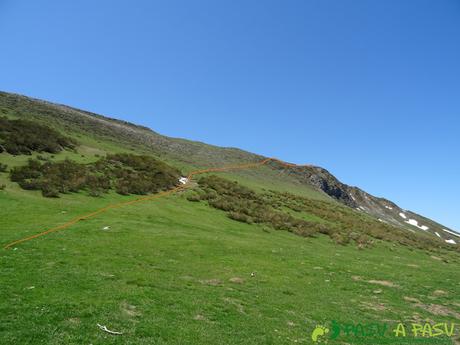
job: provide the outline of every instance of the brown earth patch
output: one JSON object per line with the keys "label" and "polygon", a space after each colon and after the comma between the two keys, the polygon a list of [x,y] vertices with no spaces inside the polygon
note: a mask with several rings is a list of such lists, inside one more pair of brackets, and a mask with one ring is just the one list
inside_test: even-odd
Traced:
{"label": "brown earth patch", "polygon": [[460,313],[457,313],[457,312],[450,309],[445,306],[441,305],[431,304],[427,305],[423,304],[418,304],[417,306],[431,313],[432,314],[442,316],[450,316],[455,318],[460,319]]}
{"label": "brown earth patch", "polygon": [[368,283],[380,285],[388,287],[398,287],[398,285],[390,281],[384,280],[369,280]]}
{"label": "brown earth patch", "polygon": [[226,297],[225,299],[224,297],[224,301],[235,306],[239,313],[246,314],[244,310],[244,308],[242,304],[241,304],[239,300],[231,298]]}
{"label": "brown earth patch", "polygon": [[229,281],[236,284],[242,284],[244,283],[244,279],[237,277],[232,277],[234,278],[230,278]]}
{"label": "brown earth patch", "polygon": [[442,290],[435,290],[434,292],[433,290],[433,295],[436,296],[444,296],[448,294],[446,291]]}
{"label": "brown earth patch", "polygon": [[206,285],[214,286],[218,286],[222,285],[222,281],[218,279],[210,279],[208,280],[200,280],[199,282]]}
{"label": "brown earth patch", "polygon": [[136,306],[130,304],[125,301],[123,302],[122,302],[120,306],[123,313],[131,317],[135,317],[140,315],[142,314],[138,311]]}
{"label": "brown earth patch", "polygon": [[376,311],[383,311],[387,309],[385,305],[382,303],[376,303],[366,302],[362,302],[361,305],[367,309],[373,310]]}

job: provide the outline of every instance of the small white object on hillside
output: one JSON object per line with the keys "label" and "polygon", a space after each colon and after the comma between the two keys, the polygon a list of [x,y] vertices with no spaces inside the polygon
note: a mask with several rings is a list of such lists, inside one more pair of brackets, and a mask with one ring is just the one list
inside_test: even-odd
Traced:
{"label": "small white object on hillside", "polygon": [[184,177],[180,177],[179,180],[180,183],[185,185],[188,181],[188,178]]}
{"label": "small white object on hillside", "polygon": [[399,212],[400,217],[405,218],[403,219],[407,219],[407,218],[405,214],[401,212],[400,214]]}
{"label": "small white object on hillside", "polygon": [[110,226],[107,226],[103,227],[103,230],[109,230],[110,228]]}
{"label": "small white object on hillside", "polygon": [[453,239],[449,239],[444,241],[447,243],[452,244],[456,244],[456,243]]}
{"label": "small white object on hillside", "polygon": [[436,235],[441,238],[440,234],[437,232],[435,232]]}
{"label": "small white object on hillside", "polygon": [[443,231],[444,231],[455,236],[460,237],[460,234],[454,232],[446,229],[443,229]]}
{"label": "small white object on hillside", "polygon": [[123,333],[115,331],[112,331],[110,330],[104,325],[97,324],[98,327],[102,330],[110,334],[117,335],[122,335]]}
{"label": "small white object on hillside", "polygon": [[413,219],[408,219],[410,220],[404,221],[407,223],[414,226],[418,227],[420,229],[425,231],[429,229],[430,228],[424,225],[419,225],[417,220]]}

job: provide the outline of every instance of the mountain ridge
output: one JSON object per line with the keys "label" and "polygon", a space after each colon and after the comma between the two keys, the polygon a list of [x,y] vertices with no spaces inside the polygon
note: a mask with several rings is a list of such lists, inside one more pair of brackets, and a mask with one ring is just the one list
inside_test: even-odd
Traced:
{"label": "mountain ridge", "polygon": [[[129,122],[69,106],[33,98],[27,96],[0,91],[0,114],[12,114],[17,117],[32,119],[43,122],[55,124],[59,127],[86,132],[90,131],[99,136],[111,139],[120,139],[132,145],[134,149],[140,148],[183,164],[198,167],[213,167],[244,162],[255,162],[268,158],[263,156],[233,147],[221,147],[207,144],[202,142],[164,136],[147,127],[134,124]],[[449,243],[458,243],[460,236],[457,232],[430,219],[399,207],[396,203],[381,197],[374,196],[357,187],[348,185],[340,181],[326,169],[318,166],[298,167],[287,168],[275,162],[270,162],[269,167],[277,173],[290,180],[313,188],[338,202],[381,221],[400,227],[412,232],[421,231],[440,238]]]}

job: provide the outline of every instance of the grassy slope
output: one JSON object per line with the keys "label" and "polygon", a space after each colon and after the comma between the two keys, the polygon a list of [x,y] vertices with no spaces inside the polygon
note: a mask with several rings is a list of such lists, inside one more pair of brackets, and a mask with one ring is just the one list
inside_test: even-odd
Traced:
{"label": "grassy slope", "polygon": [[[314,239],[301,238],[281,231],[264,232],[261,227],[239,223],[228,219],[224,214],[201,203],[188,202],[180,195],[111,211],[93,219],[80,222],[71,228],[19,245],[17,250],[0,251],[0,344],[101,344],[288,344],[296,340],[306,342],[314,325],[334,319],[359,322],[421,319],[456,321],[450,316],[434,315],[404,300],[404,296],[418,298],[425,304],[446,305],[451,311],[460,312],[458,297],[460,276],[457,269],[460,258],[453,253],[442,254],[444,261],[434,259],[426,252],[380,243],[373,249],[360,251],[353,246],[337,246],[324,236]],[[76,216],[118,201],[133,199],[110,193],[101,198],[91,198],[83,194],[70,194],[58,199],[45,199],[37,192],[24,191],[8,181],[6,173],[0,173],[0,184],[7,184],[6,191],[0,191],[1,240],[3,244],[62,223]],[[239,174],[223,174],[258,190],[269,189],[286,190],[310,197],[327,198],[321,194],[272,175],[273,171],[263,168]],[[70,132],[82,143],[78,153],[66,152],[56,155],[55,159],[71,158],[83,162],[90,162],[106,152],[133,152],[131,146],[76,132]],[[0,161],[12,166],[24,163],[28,157],[1,154]],[[126,333],[120,337],[109,336],[97,329],[97,322]],[[391,281],[400,287],[384,287],[365,282],[370,279]],[[162,157],[186,171],[193,169],[192,165],[178,164],[172,158]],[[233,277],[241,277],[245,283],[238,284],[228,281]],[[433,295],[434,290],[445,290],[445,295]],[[362,280],[353,280],[352,275],[361,276]],[[110,231],[101,230],[105,226],[111,226]],[[135,152],[146,152],[137,146]],[[257,272],[251,279],[250,272]]]}
{"label": "grassy slope", "polygon": [[[93,154],[93,150],[109,152],[134,152],[138,154],[149,154],[175,166],[186,173],[195,170],[216,166],[240,164],[259,161],[264,157],[237,149],[217,147],[198,142],[165,137],[145,128],[102,117],[98,115],[67,107],[52,104],[22,96],[0,92],[0,116],[33,120],[54,128],[64,134],[72,137],[82,144],[79,150],[88,157],[83,161],[88,161]],[[246,184],[256,189],[267,188],[287,190],[303,196],[325,199],[329,197],[307,185],[299,183],[296,178],[285,175],[279,177],[274,169],[261,168],[256,172],[250,171],[236,172],[225,175],[246,183]],[[77,160],[81,160],[78,156]]]}
{"label": "grassy slope", "polygon": [[[352,246],[343,247],[332,244],[328,238],[305,239],[282,231],[263,232],[260,227],[247,225],[230,220],[220,211],[212,210],[202,203],[189,202],[180,195],[112,211],[94,219],[83,221],[71,228],[18,246],[16,250],[1,251],[0,332],[1,344],[82,344],[86,343],[153,344],[286,344],[307,339],[312,328],[317,323],[335,319],[368,321],[426,319],[456,321],[452,318],[431,314],[403,300],[404,296],[417,298],[426,303],[445,304],[460,313],[460,307],[453,306],[458,290],[458,258],[445,256],[449,263],[431,258],[428,254],[382,243],[371,250],[361,251]],[[1,192],[0,206],[7,216],[2,227],[2,240],[7,241],[32,233],[46,225],[58,224],[74,215],[125,197],[110,195],[103,199],[68,194],[60,199],[44,199],[35,192]],[[97,322],[126,333],[121,337],[109,336],[97,329]],[[371,279],[392,281],[400,287],[384,287],[364,282]],[[435,296],[432,292],[441,288],[447,295]],[[241,284],[229,282],[234,276],[245,281]],[[352,280],[353,274],[362,277],[362,281]],[[101,230],[105,226],[111,226],[110,231]],[[256,272],[256,277],[250,278],[250,272]]]}

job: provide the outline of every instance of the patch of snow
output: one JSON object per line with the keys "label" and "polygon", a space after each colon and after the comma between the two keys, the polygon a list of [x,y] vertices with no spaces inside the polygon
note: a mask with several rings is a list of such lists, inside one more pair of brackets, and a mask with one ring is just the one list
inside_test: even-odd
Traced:
{"label": "patch of snow", "polygon": [[382,219],[378,218],[378,221],[383,222],[384,222]]}
{"label": "patch of snow", "polygon": [[440,234],[437,232],[435,232],[436,235],[441,238]]}
{"label": "patch of snow", "polygon": [[355,197],[351,194],[350,195],[353,201],[356,201]]}
{"label": "patch of snow", "polygon": [[424,225],[419,225],[417,220],[413,219],[408,219],[410,220],[404,221],[407,223],[414,226],[418,227],[420,229],[425,231],[429,229],[430,228]]}
{"label": "patch of snow", "polygon": [[407,219],[407,218],[405,214],[401,212],[400,214],[399,212],[400,217],[405,218],[403,219]]}
{"label": "patch of snow", "polygon": [[418,221],[413,219],[409,219],[409,220],[405,222],[411,225],[419,227],[418,226]]}
{"label": "patch of snow", "polygon": [[356,210],[360,211],[362,210],[358,207],[357,206]]}
{"label": "patch of snow", "polygon": [[447,243],[452,244],[456,244],[456,243],[453,239],[449,239],[444,241]]}
{"label": "patch of snow", "polygon": [[455,236],[460,237],[460,233],[459,235],[458,233],[445,229],[442,230],[444,231]]}
{"label": "patch of snow", "polygon": [[366,210],[363,206],[359,206],[360,209],[364,211]]}
{"label": "patch of snow", "polygon": [[385,208],[386,208],[390,210],[394,209],[391,207],[386,205]]}
{"label": "patch of snow", "polygon": [[185,177],[180,177],[179,180],[180,183],[185,185],[188,181],[189,180]]}

